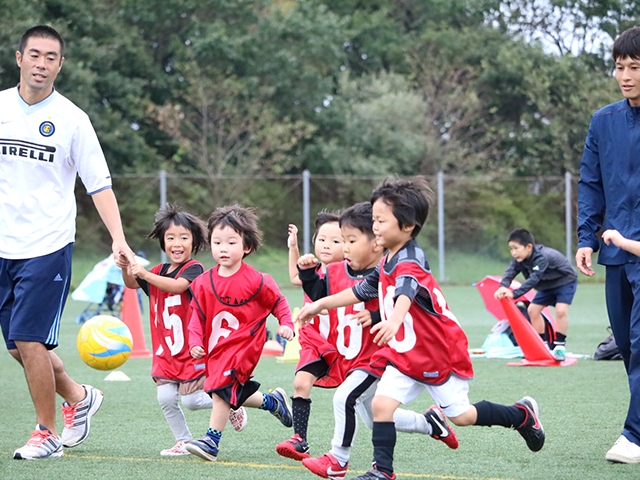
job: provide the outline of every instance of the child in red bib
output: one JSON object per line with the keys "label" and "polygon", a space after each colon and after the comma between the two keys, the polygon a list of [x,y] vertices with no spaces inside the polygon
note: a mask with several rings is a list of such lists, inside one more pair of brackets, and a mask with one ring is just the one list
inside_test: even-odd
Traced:
{"label": "child in red bib", "polygon": [[257,271],[242,261],[244,257],[257,250],[260,245],[262,235],[257,225],[257,217],[252,209],[234,205],[215,209],[208,221],[208,234],[213,258],[217,264],[194,281],[191,288],[193,294],[191,319],[189,325],[189,344],[193,358],[205,360],[206,370],[205,391],[211,396],[213,404],[208,430],[205,436],[186,445],[188,451],[208,461],[217,460],[219,445],[230,410],[245,406],[269,411],[286,427],[292,427],[292,415],[285,391],[278,387],[271,393],[264,394],[258,391],[260,384],[250,378],[257,365],[265,342],[267,317],[272,313],[280,323],[277,334],[290,341],[294,335],[290,307],[272,277]]}

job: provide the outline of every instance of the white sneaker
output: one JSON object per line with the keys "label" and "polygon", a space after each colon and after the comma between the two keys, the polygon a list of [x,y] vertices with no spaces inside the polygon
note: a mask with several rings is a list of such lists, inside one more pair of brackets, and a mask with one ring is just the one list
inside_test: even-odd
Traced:
{"label": "white sneaker", "polygon": [[31,438],[25,445],[14,452],[13,459],[25,459],[29,460],[38,459],[55,458],[63,456],[63,450],[61,442],[59,438],[51,433],[46,427],[38,424],[35,429],[31,434]]}
{"label": "white sneaker", "polygon": [[97,412],[101,405],[103,400],[103,392],[89,385],[82,385],[86,392],[85,398],[73,405],[63,402],[62,407],[62,411],[64,419],[64,428],[61,437],[62,445],[66,447],[72,447],[76,446],[85,440],[89,434],[91,417]]}
{"label": "white sneaker", "polygon": [[622,434],[606,454],[605,459],[611,462],[632,464],[630,463],[640,463],[640,446],[630,441]]}
{"label": "white sneaker", "polygon": [[178,441],[172,448],[162,450],[160,453],[161,456],[176,456],[191,455],[186,449],[186,442],[182,441]]}
{"label": "white sneaker", "polygon": [[241,407],[236,410],[230,409],[229,420],[235,431],[239,432],[243,430],[246,426],[248,421],[248,417],[246,411],[244,407]]}
{"label": "white sneaker", "polygon": [[563,346],[554,346],[556,347],[552,350],[552,354],[555,360],[561,362],[566,360],[566,354],[565,347]]}

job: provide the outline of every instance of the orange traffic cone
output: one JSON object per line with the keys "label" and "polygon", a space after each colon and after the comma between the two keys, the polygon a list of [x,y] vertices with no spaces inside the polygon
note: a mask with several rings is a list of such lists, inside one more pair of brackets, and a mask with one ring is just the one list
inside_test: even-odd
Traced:
{"label": "orange traffic cone", "polygon": [[283,354],[284,349],[280,343],[275,340],[269,340],[265,342],[261,356],[263,357],[268,356],[278,356]]}
{"label": "orange traffic cone", "polygon": [[147,348],[144,334],[138,297],[136,290],[125,287],[123,298],[122,312],[121,319],[127,326],[131,332],[133,339],[133,347],[129,358],[147,358],[151,357],[151,353]]}
{"label": "orange traffic cone", "polygon": [[560,362],[555,359],[531,324],[527,320],[509,298],[502,298],[500,301],[517,341],[523,352],[525,358],[519,362],[515,362],[507,363],[508,366],[569,366],[578,362],[575,358],[567,358],[564,361]]}

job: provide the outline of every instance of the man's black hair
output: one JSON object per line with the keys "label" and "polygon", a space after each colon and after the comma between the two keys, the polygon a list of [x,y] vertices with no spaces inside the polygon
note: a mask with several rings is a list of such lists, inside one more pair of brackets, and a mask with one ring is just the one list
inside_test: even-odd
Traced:
{"label": "man's black hair", "polygon": [[638,60],[640,60],[640,26],[635,26],[624,31],[615,41],[613,47],[613,57],[614,61],[621,60],[627,58]]}
{"label": "man's black hair", "polygon": [[19,42],[18,50],[22,56],[23,54],[29,39],[33,37],[40,38],[46,38],[56,40],[60,43],[60,54],[61,58],[64,57],[65,49],[65,43],[61,35],[52,27],[45,25],[37,25],[27,30],[22,36]]}

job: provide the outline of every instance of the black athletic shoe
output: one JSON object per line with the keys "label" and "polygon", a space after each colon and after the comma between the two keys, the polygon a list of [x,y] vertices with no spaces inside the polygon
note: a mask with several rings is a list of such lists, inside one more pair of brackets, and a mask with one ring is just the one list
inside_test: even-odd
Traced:
{"label": "black athletic shoe", "polygon": [[371,470],[357,477],[352,478],[351,480],[393,480],[397,479],[395,473],[390,476],[374,468]]}
{"label": "black athletic shoe", "polygon": [[543,427],[539,419],[539,412],[537,403],[532,397],[526,396],[515,404],[515,406],[525,411],[525,421],[518,427],[515,428],[525,440],[528,447],[531,451],[537,452],[543,448],[545,440],[545,435]]}

